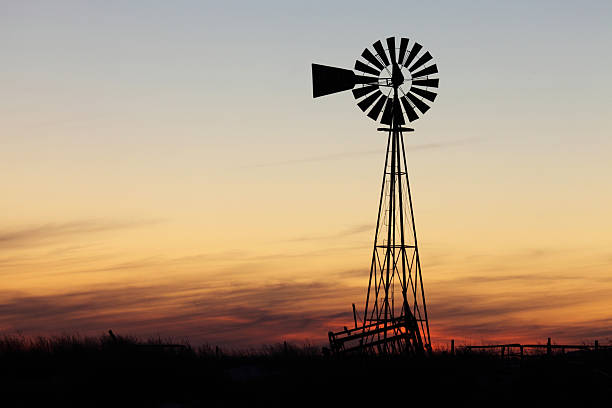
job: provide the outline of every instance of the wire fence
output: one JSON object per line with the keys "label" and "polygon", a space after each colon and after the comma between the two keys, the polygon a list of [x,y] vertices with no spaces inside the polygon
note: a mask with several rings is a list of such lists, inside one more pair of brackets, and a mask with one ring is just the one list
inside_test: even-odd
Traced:
{"label": "wire fence", "polygon": [[[598,340],[595,340],[593,344],[582,344],[578,345],[564,344],[553,344],[549,337],[546,344],[528,344],[512,343],[488,345],[466,345],[457,347],[457,351],[469,352],[477,350],[480,351],[488,351],[497,354],[502,358],[518,357],[522,358],[527,355],[539,355],[543,354],[550,355],[559,353],[564,354],[573,351],[589,351],[612,350],[612,345],[600,345]],[[454,339],[450,342],[450,352],[453,356],[456,351]]]}

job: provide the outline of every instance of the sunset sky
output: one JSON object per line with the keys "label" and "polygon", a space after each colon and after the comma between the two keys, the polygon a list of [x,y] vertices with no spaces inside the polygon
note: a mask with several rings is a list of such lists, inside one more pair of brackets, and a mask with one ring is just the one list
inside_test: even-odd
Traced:
{"label": "sunset sky", "polygon": [[0,185],[0,334],[47,335],[70,333],[97,335],[111,329],[120,334],[169,337],[236,348],[286,340],[322,344],[328,333],[352,322],[351,303],[364,307],[386,139],[357,107],[350,92],[312,99],[310,63],[350,68],[366,46],[392,35],[416,39],[432,53],[440,70],[439,98],[405,138],[433,344],[502,341],[612,341],[612,1],[440,1],[430,2],[206,1],[4,2],[0,5]]}

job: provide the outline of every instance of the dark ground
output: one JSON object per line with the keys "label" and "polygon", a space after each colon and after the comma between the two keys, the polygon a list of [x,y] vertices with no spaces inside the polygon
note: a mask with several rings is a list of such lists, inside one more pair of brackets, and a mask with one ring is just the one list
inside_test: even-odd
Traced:
{"label": "dark ground", "polygon": [[372,357],[333,358],[323,357],[318,348],[277,345],[249,352],[217,353],[214,348],[173,348],[154,346],[139,346],[137,340],[105,336],[98,338],[45,338],[29,341],[16,337],[0,338],[0,407],[169,407],[332,406],[345,407],[377,405],[382,406],[464,406],[511,407],[537,406],[612,407],[612,351],[566,353],[548,357],[544,355],[502,360],[496,355],[481,353],[459,353],[454,357],[440,351],[427,359],[396,356],[392,358]]}

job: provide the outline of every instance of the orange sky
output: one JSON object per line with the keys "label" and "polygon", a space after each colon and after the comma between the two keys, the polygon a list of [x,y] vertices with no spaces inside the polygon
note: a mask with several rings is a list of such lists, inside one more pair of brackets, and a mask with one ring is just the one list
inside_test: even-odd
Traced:
{"label": "orange sky", "polygon": [[440,69],[440,96],[406,141],[425,286],[433,342],[546,341],[606,341],[612,338],[612,188],[611,55],[601,51],[612,48],[611,3],[550,6],[519,1],[504,5],[438,3],[420,6],[408,32],[402,32],[414,10],[376,16],[357,7],[328,6],[324,16],[315,2],[281,5],[268,2],[236,9],[220,5],[93,5],[61,3],[53,7],[12,4],[0,15],[0,40],[6,56],[2,69],[0,181],[3,191],[0,207],[0,333],[29,335],[70,333],[99,334],[111,329],[120,334],[188,338],[194,342],[242,346],[286,340],[324,342],[328,331],[351,325],[351,302],[363,309],[386,140],[346,93],[315,100],[311,99],[310,62],[350,68],[364,47],[391,34],[417,37],[432,53]]}

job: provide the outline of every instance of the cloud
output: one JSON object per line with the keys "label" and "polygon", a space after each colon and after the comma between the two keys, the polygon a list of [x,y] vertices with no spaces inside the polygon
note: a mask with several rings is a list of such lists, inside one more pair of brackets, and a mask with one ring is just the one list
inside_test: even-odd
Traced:
{"label": "cloud", "polygon": [[583,323],[575,323],[575,322],[560,324],[530,321],[507,318],[503,318],[490,322],[471,322],[456,324],[450,324],[436,327],[439,333],[437,337],[438,342],[445,342],[452,338],[458,339],[459,343],[478,344],[487,344],[511,342],[517,342],[525,344],[540,344],[545,343],[547,338],[551,337],[554,343],[580,344],[598,339],[602,344],[608,342],[612,343],[612,319],[602,319],[587,321]]}
{"label": "cloud", "polygon": [[345,238],[352,235],[356,235],[365,232],[374,232],[374,224],[367,224],[359,224],[349,227],[337,232],[329,234],[311,235],[305,235],[290,239],[288,241],[308,241],[325,240],[339,238]]}
{"label": "cloud", "polygon": [[571,281],[584,280],[584,276],[579,276],[568,274],[563,275],[561,274],[550,275],[552,274],[515,273],[499,274],[500,273],[490,274],[466,275],[456,277],[449,281],[445,280],[445,284],[461,286],[468,284],[475,285],[479,285],[493,283],[513,282],[517,283],[524,282],[531,284],[537,283],[546,284],[550,284],[550,282]]}
{"label": "cloud", "polygon": [[[18,331],[31,335],[61,333],[100,334],[111,328],[121,334],[132,334],[145,337],[158,335],[190,338],[191,342],[243,347],[289,339],[297,341],[308,339],[323,344],[328,330],[338,330],[352,322],[350,303],[355,302],[361,314],[369,272],[369,267],[344,270],[329,270],[325,280],[288,280],[285,270],[280,280],[271,280],[267,261],[281,257],[300,257],[335,252],[337,248],[298,253],[264,255],[238,251],[203,254],[176,258],[151,257],[121,262],[109,260],[103,263],[74,255],[81,247],[64,247],[60,251],[61,268],[47,268],[36,256],[23,262],[37,262],[38,273],[73,274],[105,273],[122,270],[132,284],[121,286],[114,282],[61,293],[33,294],[26,292],[0,290],[0,334]],[[554,268],[531,274],[511,267],[494,270],[495,265],[506,265],[509,255],[522,266],[525,258],[502,253],[502,262],[490,262],[496,257],[482,257],[491,273],[480,273],[476,267],[469,276],[460,275],[434,280],[424,279],[433,341],[453,338],[502,339],[531,342],[551,336],[574,341],[609,336],[611,315],[600,314],[579,322],[566,312],[576,310],[600,310],[612,292],[606,275],[585,274],[571,267],[561,271]],[[358,224],[328,235],[306,238],[320,239],[360,233],[371,227],[366,224]],[[524,255],[539,258],[545,256],[542,250],[527,250]],[[28,274],[31,268],[22,266],[15,268]],[[150,279],[134,284],[136,278],[145,276]],[[172,270],[173,281],[168,283],[167,270]],[[88,231],[93,229],[63,229],[61,231]],[[207,265],[208,270],[199,272],[202,265]],[[15,262],[9,257],[5,257],[6,263]],[[50,237],[62,236],[54,233]]]}
{"label": "cloud", "polygon": [[18,229],[0,231],[0,249],[27,247],[58,241],[67,236],[86,234],[134,228],[145,226],[158,223],[160,220],[146,220],[116,221],[92,219],[90,220],[83,220],[64,223],[50,223]]}
{"label": "cloud", "polygon": [[439,292],[436,297],[436,303],[430,308],[432,313],[445,320],[459,318],[463,319],[478,318],[498,318],[502,316],[525,312],[535,313],[539,311],[555,309],[583,304],[588,300],[606,294],[601,290],[586,291],[575,296],[558,296],[561,294],[547,291],[524,293],[511,290],[505,293],[493,295],[487,292],[476,294],[461,292],[457,294],[445,294],[441,297]]}
{"label": "cloud", "polygon": [[266,167],[281,166],[317,162],[335,160],[350,158],[355,157],[367,156],[377,154],[382,154],[381,150],[371,150],[367,151],[362,151],[348,152],[326,155],[315,156],[306,158],[297,159],[292,159],[280,161],[265,163],[251,165],[245,167],[249,168],[262,167]]}
{"label": "cloud", "polygon": [[[351,286],[340,278],[340,274],[331,275],[329,281],[287,281],[263,284],[241,281],[231,283],[221,280],[203,282],[185,281],[157,285],[101,286],[63,293],[35,295],[14,291],[0,292],[0,333],[22,332],[27,335],[62,333],[100,334],[111,328],[118,333],[145,337],[154,336],[188,338],[195,344],[208,343],[236,347],[245,347],[291,339],[297,341],[308,339],[321,344],[325,343],[327,331],[340,329],[352,321],[350,303],[355,302],[360,313],[365,294],[363,285]],[[432,284],[429,288],[433,296],[428,296],[428,311],[435,342],[451,338],[474,338],[480,341],[509,338],[515,341],[536,341],[547,336],[580,342],[585,339],[612,336],[612,316],[578,322],[563,319],[564,310],[588,306],[590,302],[608,298],[609,292],[604,288],[585,290],[548,291],[543,289],[524,293],[510,289],[503,293],[468,293],[465,285],[436,286]],[[539,316],[560,316],[553,321]]]}
{"label": "cloud", "polygon": [[612,335],[612,327],[601,325],[612,318],[590,318],[585,314],[581,322],[576,321],[576,310],[593,310],[593,305],[608,300],[611,288],[599,285],[578,285],[569,277],[570,286],[566,280],[560,282],[550,278],[540,277],[539,285],[534,285],[532,280],[523,280],[521,276],[518,285],[511,285],[507,283],[514,275],[501,275],[499,280],[491,280],[483,286],[468,285],[464,277],[444,283],[429,285],[428,311],[432,326],[442,338],[476,338],[481,340],[490,339],[509,339],[520,342],[533,342],[540,338],[555,336],[562,340],[579,342],[589,338]]}
{"label": "cloud", "polygon": [[335,327],[350,319],[350,309],[343,299],[347,294],[360,295],[361,290],[336,283],[310,282],[285,282],[257,286],[242,284],[220,287],[216,287],[187,282],[164,285],[148,285],[121,287],[94,287],[87,290],[45,295],[32,295],[16,292],[0,292],[0,332],[9,333],[19,331],[28,334],[74,332],[98,334],[111,328],[119,333],[152,336],[158,334],[165,336],[186,337],[197,343],[205,342],[243,346],[277,342],[284,338],[325,338],[329,325],[336,321]]}
{"label": "cloud", "polygon": [[[281,166],[320,162],[324,161],[337,160],[374,155],[380,155],[384,153],[384,151],[379,149],[380,150],[357,151],[315,156],[304,158],[297,158],[280,161],[250,165],[244,167],[248,168]],[[440,148],[463,145],[475,142],[478,138],[466,138],[452,141],[414,145],[406,145],[406,150],[411,151],[435,149]]]}
{"label": "cloud", "polygon": [[475,137],[471,137],[467,138],[459,139],[444,142],[432,143],[416,145],[406,145],[406,150],[410,151],[419,150],[423,150],[443,148],[447,147],[456,146],[460,146],[475,143],[481,140],[481,138]]}

